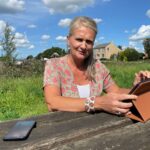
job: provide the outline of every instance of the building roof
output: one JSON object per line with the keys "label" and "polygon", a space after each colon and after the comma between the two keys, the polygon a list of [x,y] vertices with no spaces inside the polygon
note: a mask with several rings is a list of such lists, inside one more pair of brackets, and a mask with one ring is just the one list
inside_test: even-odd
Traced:
{"label": "building roof", "polygon": [[96,48],[100,49],[98,48],[104,48],[110,44],[112,42],[108,42],[110,43],[99,44],[94,47],[94,49],[98,49]]}

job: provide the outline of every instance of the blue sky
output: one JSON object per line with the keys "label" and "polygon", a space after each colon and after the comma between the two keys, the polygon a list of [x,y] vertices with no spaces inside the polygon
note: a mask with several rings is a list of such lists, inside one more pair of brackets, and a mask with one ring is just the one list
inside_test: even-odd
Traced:
{"label": "blue sky", "polygon": [[[150,0],[6,0],[0,0],[0,38],[1,39],[3,30],[5,26],[6,22],[10,24],[13,31],[15,35],[15,41],[17,49],[18,58],[25,58],[29,55],[35,56],[39,53],[45,50],[54,46],[60,47],[66,49],[66,38],[68,31],[68,26],[71,20],[76,16],[88,16],[94,18],[98,25],[98,33],[97,37],[95,41],[95,45],[102,43],[112,42],[116,45],[120,45],[124,48],[128,47],[132,47],[136,48],[139,52],[143,52],[143,47],[142,43],[143,39],[150,36]],[[0,46],[0,55],[2,55],[2,51]]]}

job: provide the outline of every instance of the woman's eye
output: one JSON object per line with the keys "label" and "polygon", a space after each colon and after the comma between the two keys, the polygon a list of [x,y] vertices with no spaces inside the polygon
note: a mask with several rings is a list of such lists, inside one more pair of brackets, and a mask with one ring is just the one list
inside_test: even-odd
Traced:
{"label": "woman's eye", "polygon": [[[89,40],[85,40],[85,42],[87,42],[85,43],[89,45],[93,45],[93,41]],[[81,38],[77,38],[75,39],[79,42],[83,42],[84,40],[84,39]]]}
{"label": "woman's eye", "polygon": [[86,43],[90,45],[94,44],[92,43],[94,42],[90,40],[86,40]]}
{"label": "woman's eye", "polygon": [[75,39],[80,42],[84,41],[83,40],[79,38]]}

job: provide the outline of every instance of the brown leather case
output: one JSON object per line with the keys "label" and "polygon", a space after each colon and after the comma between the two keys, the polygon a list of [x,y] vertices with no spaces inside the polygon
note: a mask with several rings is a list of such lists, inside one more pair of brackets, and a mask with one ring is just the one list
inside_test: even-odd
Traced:
{"label": "brown leather case", "polygon": [[132,88],[129,94],[133,94],[138,96],[139,97],[135,100],[132,100],[133,106],[132,108],[131,106],[131,114],[130,114],[126,116],[134,120],[136,120],[141,122],[145,122],[150,119],[150,79],[149,79],[147,80],[146,80],[137,84],[137,85]]}

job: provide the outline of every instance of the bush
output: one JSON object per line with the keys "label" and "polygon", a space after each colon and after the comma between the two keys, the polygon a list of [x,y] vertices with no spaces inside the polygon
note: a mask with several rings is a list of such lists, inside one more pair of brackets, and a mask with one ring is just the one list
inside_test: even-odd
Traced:
{"label": "bush", "polygon": [[135,49],[131,48],[126,48],[125,50],[120,52],[118,56],[118,60],[125,61],[136,61],[140,59],[141,55],[141,54],[136,51]]}
{"label": "bush", "polygon": [[43,74],[44,68],[44,62],[40,60],[30,59],[29,60],[25,60],[20,64],[11,63],[5,62],[1,62],[0,65],[0,74],[1,76],[12,77],[26,77],[35,76],[39,75],[38,76]]}

